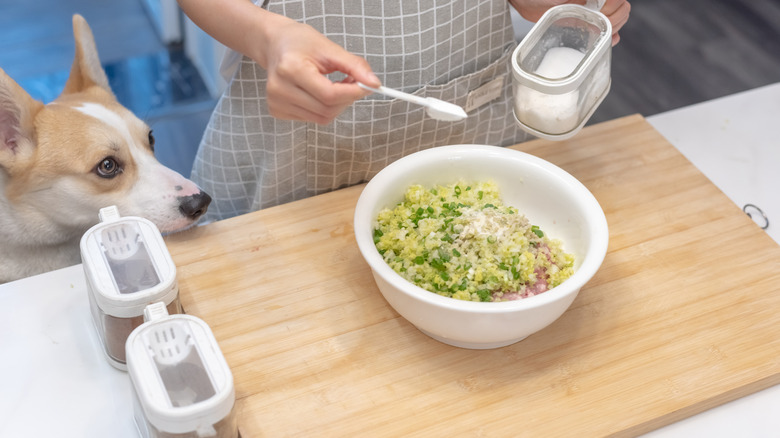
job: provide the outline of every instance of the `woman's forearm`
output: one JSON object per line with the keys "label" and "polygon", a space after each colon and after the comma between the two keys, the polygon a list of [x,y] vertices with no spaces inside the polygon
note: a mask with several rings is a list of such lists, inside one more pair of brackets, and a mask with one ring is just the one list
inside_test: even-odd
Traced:
{"label": "woman's forearm", "polygon": [[267,68],[267,43],[269,32],[273,32],[287,18],[260,8],[248,0],[177,0],[180,7],[191,20],[205,32],[224,45],[251,58],[263,67]]}

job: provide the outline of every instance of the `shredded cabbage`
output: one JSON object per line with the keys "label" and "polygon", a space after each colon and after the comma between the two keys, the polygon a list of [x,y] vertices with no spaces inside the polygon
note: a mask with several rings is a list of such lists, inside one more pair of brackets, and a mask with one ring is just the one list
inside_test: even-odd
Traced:
{"label": "shredded cabbage", "polygon": [[497,185],[493,181],[481,182],[458,181],[445,186],[439,185],[429,189],[416,184],[409,187],[402,202],[392,208],[384,208],[378,215],[374,230],[374,243],[388,265],[406,279],[424,289],[451,298],[472,301],[504,301],[520,299],[539,294],[557,286],[573,274],[574,255],[564,252],[561,241],[549,237],[513,207],[503,205]]}

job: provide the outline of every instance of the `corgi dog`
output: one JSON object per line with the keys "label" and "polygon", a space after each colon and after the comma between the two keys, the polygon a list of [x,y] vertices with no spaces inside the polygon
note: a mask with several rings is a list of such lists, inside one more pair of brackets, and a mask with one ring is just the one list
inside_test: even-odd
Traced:
{"label": "corgi dog", "polygon": [[49,104],[35,100],[0,68],[0,283],[6,282],[80,263],[79,241],[85,232],[98,222],[100,208],[115,205],[122,216],[139,216],[150,220],[165,234],[193,226],[207,209],[211,198],[194,183],[158,162],[154,155],[154,138],[150,128],[116,100],[100,63],[92,31],[82,16],[73,15],[73,26],[76,51],[70,74],[61,95]]}

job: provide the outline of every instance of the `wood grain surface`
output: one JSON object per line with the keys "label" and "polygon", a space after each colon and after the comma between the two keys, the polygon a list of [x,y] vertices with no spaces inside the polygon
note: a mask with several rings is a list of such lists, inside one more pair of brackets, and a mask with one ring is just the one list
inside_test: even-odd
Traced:
{"label": "wood grain surface", "polygon": [[557,143],[535,140],[514,147],[556,163],[584,183],[601,203],[610,226],[609,251],[599,272],[582,290],[570,309],[552,325],[516,344],[499,349],[477,351],[450,347],[426,336],[392,310],[380,294],[358,250],[351,227],[354,210],[362,185],[214,223],[166,238],[177,267],[184,311],[203,318],[212,328],[234,374],[241,437],[320,436],[422,437],[441,436],[635,436],[780,382],[780,247],[640,116],[631,116],[588,127],[573,139]]}

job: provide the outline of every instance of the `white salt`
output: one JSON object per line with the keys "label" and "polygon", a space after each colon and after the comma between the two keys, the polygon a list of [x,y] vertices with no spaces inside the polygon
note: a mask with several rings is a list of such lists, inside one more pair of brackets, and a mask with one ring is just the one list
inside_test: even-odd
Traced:
{"label": "white salt", "polygon": [[[517,91],[516,108],[519,119],[526,124],[540,131],[550,134],[563,134],[577,127],[580,113],[578,104],[579,96],[578,89],[561,95],[545,94],[529,88],[522,87],[522,89]],[[571,75],[584,57],[584,54],[575,49],[564,47],[556,47],[548,50],[539,66],[534,73],[549,79],[558,79]]]}
{"label": "white salt", "polygon": [[578,102],[579,94],[578,90],[558,95],[550,95],[525,87],[519,87],[516,93],[516,110],[519,120],[538,131],[553,135],[562,134],[570,131],[578,125],[579,119],[579,113]]}
{"label": "white salt", "polygon": [[539,66],[535,71],[536,74],[551,79],[557,79],[565,77],[572,73],[585,55],[581,52],[575,49],[566,47],[556,47],[548,50]]}

